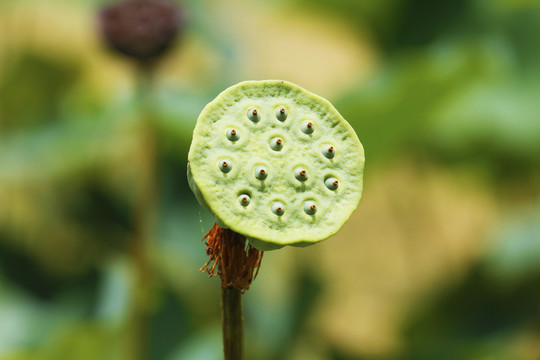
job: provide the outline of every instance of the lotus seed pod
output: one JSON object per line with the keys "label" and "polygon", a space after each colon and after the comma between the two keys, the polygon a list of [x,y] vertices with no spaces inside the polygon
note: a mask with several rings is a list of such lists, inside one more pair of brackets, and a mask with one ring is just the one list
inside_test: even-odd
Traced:
{"label": "lotus seed pod", "polygon": [[[243,235],[259,250],[273,250],[287,245],[306,246],[324,240],[338,232],[356,208],[362,195],[364,159],[363,147],[351,127],[328,101],[289,82],[274,80],[261,81],[246,81],[226,89],[202,111],[197,121],[189,154],[189,182],[199,201],[215,215],[218,224]],[[230,140],[228,134],[229,129],[241,130],[241,137],[235,142]],[[281,138],[283,147],[278,151],[272,147],[273,141]],[[249,196],[249,205],[244,205],[242,195]],[[223,171],[223,161],[227,162],[227,172]],[[263,181],[261,173],[264,168]]]}

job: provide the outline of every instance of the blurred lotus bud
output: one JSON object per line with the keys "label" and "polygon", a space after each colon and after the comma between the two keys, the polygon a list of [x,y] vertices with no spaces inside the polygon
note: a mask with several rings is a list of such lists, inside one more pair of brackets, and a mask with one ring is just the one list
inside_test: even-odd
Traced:
{"label": "blurred lotus bud", "polygon": [[103,36],[108,45],[119,52],[136,59],[143,60],[160,56],[170,47],[182,26],[182,18],[179,10],[174,3],[164,0],[129,0],[104,8],[100,14],[100,25]]}

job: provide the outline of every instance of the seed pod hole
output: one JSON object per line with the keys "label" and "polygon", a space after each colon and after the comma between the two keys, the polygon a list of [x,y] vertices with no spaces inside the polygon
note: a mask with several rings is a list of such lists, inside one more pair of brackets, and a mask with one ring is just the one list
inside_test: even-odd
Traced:
{"label": "seed pod hole", "polygon": [[231,128],[229,129],[227,129],[226,135],[228,139],[229,140],[235,142],[233,141],[237,141],[241,138],[240,137],[238,130]]}
{"label": "seed pod hole", "polygon": [[263,166],[259,166],[255,168],[254,175],[257,179],[262,180],[266,179],[268,175],[268,170]]}
{"label": "seed pod hole", "polygon": [[238,202],[243,206],[247,206],[249,205],[251,201],[251,197],[247,194],[241,194],[238,198]]}
{"label": "seed pod hole", "polygon": [[321,153],[327,158],[330,159],[334,158],[335,154],[335,150],[334,146],[330,145],[323,145],[321,149]]}
{"label": "seed pod hole", "polygon": [[301,131],[305,133],[306,134],[312,134],[314,131],[314,127],[313,123],[309,121],[306,121],[301,124]]}
{"label": "seed pod hole", "polygon": [[218,166],[220,170],[224,173],[227,173],[231,171],[233,166],[232,162],[229,160],[223,159],[218,161]]}
{"label": "seed pod hole", "polygon": [[294,175],[297,180],[302,181],[306,181],[308,178],[308,173],[306,169],[299,167],[294,170]]}
{"label": "seed pod hole", "polygon": [[314,201],[308,201],[304,202],[304,212],[309,215],[315,215],[318,209],[318,207]]}
{"label": "seed pod hole", "polygon": [[282,216],[284,214],[285,210],[285,209],[284,205],[280,202],[274,202],[271,206],[271,210],[274,214],[278,216]]}
{"label": "seed pod hole", "polygon": [[285,121],[288,115],[286,108],[282,107],[280,107],[276,110],[275,115],[276,113],[276,118],[280,121]]}
{"label": "seed pod hole", "polygon": [[280,151],[283,147],[283,141],[281,138],[277,137],[270,139],[270,147],[275,151]]}
{"label": "seed pod hole", "polygon": [[258,109],[254,108],[250,108],[247,113],[247,115],[248,119],[255,123],[259,122],[261,119],[260,111]]}
{"label": "seed pod hole", "polygon": [[336,190],[339,186],[339,182],[336,178],[330,177],[325,180],[325,186],[330,190]]}

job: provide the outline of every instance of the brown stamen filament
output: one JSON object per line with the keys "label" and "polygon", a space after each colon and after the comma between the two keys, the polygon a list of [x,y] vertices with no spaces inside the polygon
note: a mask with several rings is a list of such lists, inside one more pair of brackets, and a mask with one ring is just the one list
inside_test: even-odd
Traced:
{"label": "brown stamen filament", "polygon": [[202,242],[207,238],[206,247],[206,251],[209,259],[199,271],[208,273],[210,278],[219,274],[222,281],[222,288],[234,287],[243,293],[248,290],[253,280],[257,277],[261,264],[263,252],[256,249],[247,242],[245,237],[231,230],[222,228],[215,224],[213,228],[203,237]]}

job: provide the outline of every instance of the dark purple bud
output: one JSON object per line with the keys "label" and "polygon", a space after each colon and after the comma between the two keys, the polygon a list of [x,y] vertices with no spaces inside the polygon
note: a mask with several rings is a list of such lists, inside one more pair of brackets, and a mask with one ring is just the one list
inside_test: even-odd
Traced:
{"label": "dark purple bud", "polygon": [[99,15],[102,35],[109,46],[121,53],[142,60],[158,57],[168,50],[181,29],[183,24],[181,13],[174,3],[164,0],[129,0],[104,8]]}

